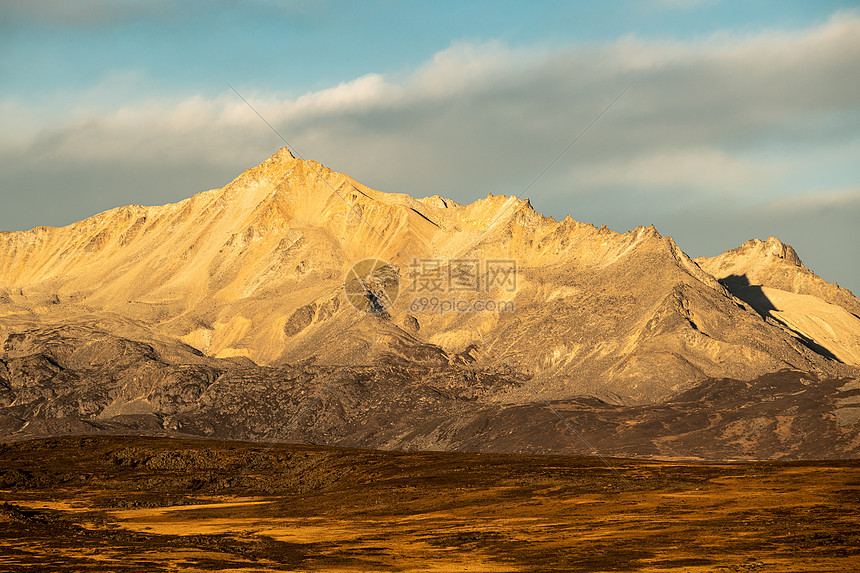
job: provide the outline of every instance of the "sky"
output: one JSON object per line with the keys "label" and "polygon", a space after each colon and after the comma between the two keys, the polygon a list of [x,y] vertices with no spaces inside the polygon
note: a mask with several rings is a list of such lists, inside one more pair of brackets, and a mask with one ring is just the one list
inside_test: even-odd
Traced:
{"label": "sky", "polygon": [[691,256],[712,256],[750,239],[775,235],[795,248],[808,268],[860,295],[860,7],[857,2],[742,0],[537,1],[247,0],[0,1],[0,230],[23,230],[42,225],[61,226],[125,204],[160,205],[220,187],[284,146],[376,189],[421,197],[438,194],[466,204],[492,193],[528,197],[537,211],[560,220],[566,216],[621,232],[652,223]]}

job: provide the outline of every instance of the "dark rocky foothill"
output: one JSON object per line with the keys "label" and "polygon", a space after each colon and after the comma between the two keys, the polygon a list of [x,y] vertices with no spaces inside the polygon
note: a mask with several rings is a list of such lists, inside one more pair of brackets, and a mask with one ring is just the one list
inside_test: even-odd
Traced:
{"label": "dark rocky foothill", "polygon": [[[195,436],[217,439],[274,441],[386,449],[561,454],[600,454],[621,456],[713,460],[849,458],[860,454],[860,383],[851,379],[819,378],[806,373],[786,369],[748,381],[726,379],[708,380],[657,404],[630,406],[607,403],[588,396],[543,403],[538,385],[515,371],[484,370],[460,359],[443,366],[411,366],[397,360],[368,367],[295,366],[263,367],[246,360],[207,358],[179,344],[130,341],[91,327],[33,329],[7,335],[0,358],[0,431],[5,441],[66,434],[129,434]],[[511,403],[504,400],[514,390],[532,393],[531,403]]]}

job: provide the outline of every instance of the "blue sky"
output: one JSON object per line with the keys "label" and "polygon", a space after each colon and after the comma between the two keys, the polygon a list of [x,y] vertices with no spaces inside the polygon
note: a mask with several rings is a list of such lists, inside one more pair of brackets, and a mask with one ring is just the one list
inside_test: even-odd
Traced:
{"label": "blue sky", "polygon": [[776,235],[795,247],[806,264],[823,277],[860,293],[860,67],[860,17],[856,2],[800,2],[692,0],[644,0],[637,2],[483,2],[321,1],[177,2],[169,0],[55,2],[33,0],[0,4],[0,230],[19,230],[43,224],[64,225],[109,208],[130,203],[162,204],[222,185],[284,145],[224,83],[228,80],[301,153],[378,189],[421,196],[439,194],[466,203],[491,193],[520,195],[532,179],[632,81],[632,87],[528,193],[536,210],[562,219],[565,215],[620,231],[653,223],[692,256],[717,254],[753,237]]}

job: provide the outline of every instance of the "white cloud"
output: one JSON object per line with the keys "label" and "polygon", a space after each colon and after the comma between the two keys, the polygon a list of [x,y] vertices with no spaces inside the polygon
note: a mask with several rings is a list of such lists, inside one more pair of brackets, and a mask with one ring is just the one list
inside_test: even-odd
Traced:
{"label": "white cloud", "polygon": [[[613,154],[648,171],[648,164],[685,148],[684,166],[714,158],[726,166],[726,147],[750,138],[780,136],[801,120],[819,113],[856,113],[856,103],[860,98],[860,77],[853,72],[860,57],[860,18],[844,15],[806,33],[764,34],[755,37],[708,39],[695,43],[665,43],[626,38],[607,46],[575,46],[553,52],[545,50],[510,50],[498,43],[476,45],[459,44],[441,52],[407,79],[395,83],[381,74],[371,74],[287,101],[268,95],[243,94],[264,117],[289,131],[308,129],[335,137],[343,127],[361,127],[360,137],[387,137],[399,128],[399,121],[418,123],[428,131],[411,133],[416,140],[445,134],[489,134],[483,144],[490,149],[500,141],[492,136],[499,134],[518,140],[541,139],[548,150],[556,148],[593,117],[631,79],[637,79],[633,88],[588,138],[602,153],[611,146]],[[229,131],[259,121],[230,91],[213,100],[195,96],[174,100],[136,98],[146,79],[133,70],[111,72],[97,85],[83,93],[66,95],[66,124],[55,129],[65,133],[79,126],[97,132],[123,131],[127,135],[155,130],[166,135],[221,128]],[[42,108],[29,109],[21,102],[0,102],[4,125],[18,117],[38,118]],[[51,133],[53,117],[45,125],[31,126],[30,132]],[[136,148],[135,155],[143,159],[148,150]],[[740,165],[734,161],[729,172],[739,174]],[[129,103],[109,111],[118,99]],[[172,145],[165,136],[161,145]],[[110,154],[122,153],[112,146]]]}
{"label": "white cloud", "polygon": [[842,189],[826,190],[816,190],[792,196],[773,199],[764,203],[760,206],[776,214],[789,215],[800,215],[829,210],[846,209],[860,210],[860,186]]}
{"label": "white cloud", "polygon": [[322,116],[329,114],[352,113],[363,111],[375,107],[382,107],[392,100],[397,90],[396,86],[387,84],[382,74],[368,74],[349,82],[344,82],[335,87],[302,95],[293,102],[281,105],[282,111],[280,119],[284,120],[310,114]]}
{"label": "white cloud", "polygon": [[702,148],[698,149],[672,149],[635,156],[628,161],[603,164],[577,176],[580,184],[597,187],[640,186],[650,187],[659,192],[672,193],[679,190],[727,193],[734,189],[773,182],[776,170],[772,167],[740,158],[734,157],[715,149]]}

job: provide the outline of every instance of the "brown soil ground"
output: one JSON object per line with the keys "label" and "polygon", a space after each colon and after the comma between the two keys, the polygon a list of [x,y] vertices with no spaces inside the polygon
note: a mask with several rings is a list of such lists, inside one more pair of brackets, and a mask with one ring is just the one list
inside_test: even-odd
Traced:
{"label": "brown soil ground", "polygon": [[844,461],[717,464],[494,454],[388,452],[290,445],[129,437],[80,437],[29,441],[0,446],[0,570],[7,571],[471,571],[653,571],[716,572],[739,571],[858,571],[860,562],[860,460]]}

